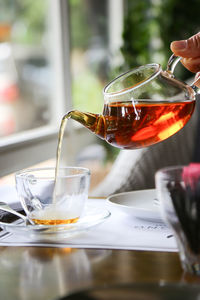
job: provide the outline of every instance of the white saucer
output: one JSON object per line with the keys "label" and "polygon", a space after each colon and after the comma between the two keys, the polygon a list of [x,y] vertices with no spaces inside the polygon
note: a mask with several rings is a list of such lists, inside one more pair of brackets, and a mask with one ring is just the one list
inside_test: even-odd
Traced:
{"label": "white saucer", "polygon": [[148,189],[150,190],[145,190],[135,191],[123,193],[115,194],[108,197],[108,202],[114,207],[121,210],[122,211],[127,214],[142,219],[150,221],[160,222],[162,221],[161,214],[159,208],[159,203],[157,199],[156,190],[154,189]]}
{"label": "white saucer", "polygon": [[105,209],[101,209],[90,206],[88,206],[85,213],[76,223],[61,225],[26,225],[23,220],[20,224],[19,221],[11,223],[0,222],[0,227],[6,231],[12,233],[29,237],[32,236],[38,239],[57,239],[65,237],[69,237],[87,230],[90,229],[103,222],[110,217],[111,213]]}

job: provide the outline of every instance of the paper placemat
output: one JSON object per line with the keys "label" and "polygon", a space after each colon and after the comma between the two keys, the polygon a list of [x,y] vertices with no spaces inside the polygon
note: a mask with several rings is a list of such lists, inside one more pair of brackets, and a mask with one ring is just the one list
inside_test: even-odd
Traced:
{"label": "paper placemat", "polygon": [[[92,248],[115,249],[140,250],[159,251],[166,251],[173,252],[177,251],[177,248],[175,240],[171,233],[171,230],[163,223],[156,223],[147,221],[128,215],[116,208],[111,206],[106,199],[89,199],[87,203],[99,208],[106,208],[111,212],[111,216],[103,223],[91,229],[74,236],[66,238],[63,238],[59,241],[52,241],[48,242],[40,241],[40,242],[26,236],[13,234],[7,234],[0,237],[0,246],[21,246],[60,247],[83,248]],[[13,197],[15,191],[12,191],[12,199],[15,203],[17,198]],[[3,201],[6,201],[6,196],[4,192],[4,197]],[[10,197],[8,203],[12,202]]]}

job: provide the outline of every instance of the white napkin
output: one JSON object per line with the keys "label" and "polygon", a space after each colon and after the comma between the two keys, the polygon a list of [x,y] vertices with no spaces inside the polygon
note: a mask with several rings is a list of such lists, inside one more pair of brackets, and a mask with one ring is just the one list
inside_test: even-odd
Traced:
{"label": "white napkin", "polygon": [[[89,199],[88,204],[100,209],[107,209],[111,212],[111,216],[103,223],[91,229],[74,236],[66,238],[63,238],[59,241],[37,241],[27,236],[12,234],[6,235],[0,238],[0,246],[43,246],[60,247],[83,248],[92,248],[115,249],[141,250],[158,251],[178,251],[174,237],[168,237],[172,234],[168,227],[163,223],[156,223],[133,217],[132,215],[128,215],[116,208],[111,206],[106,199]],[[16,198],[13,189],[9,195],[13,195],[12,199],[16,202]],[[6,194],[4,190],[4,199],[0,198],[6,202],[5,196]],[[11,203],[11,197],[8,197],[9,203]],[[1,195],[1,188],[0,190],[0,197]]]}

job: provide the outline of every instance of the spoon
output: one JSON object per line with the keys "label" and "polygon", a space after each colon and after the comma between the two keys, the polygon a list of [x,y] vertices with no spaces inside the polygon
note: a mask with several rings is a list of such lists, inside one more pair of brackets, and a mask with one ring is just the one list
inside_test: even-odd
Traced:
{"label": "spoon", "polygon": [[32,224],[32,223],[27,217],[11,208],[7,203],[0,201],[0,210],[2,210],[8,212],[17,216],[25,221],[26,225],[28,224]]}

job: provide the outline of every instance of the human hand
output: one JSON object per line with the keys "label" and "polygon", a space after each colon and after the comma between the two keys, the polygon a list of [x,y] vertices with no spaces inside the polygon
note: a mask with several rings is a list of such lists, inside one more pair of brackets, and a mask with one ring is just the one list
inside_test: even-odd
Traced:
{"label": "human hand", "polygon": [[184,58],[181,61],[184,66],[190,71],[194,73],[196,73],[195,80],[197,80],[198,81],[194,84],[200,88],[200,32],[186,40],[174,41],[171,43],[170,47],[172,51],[176,56],[180,56]]}

